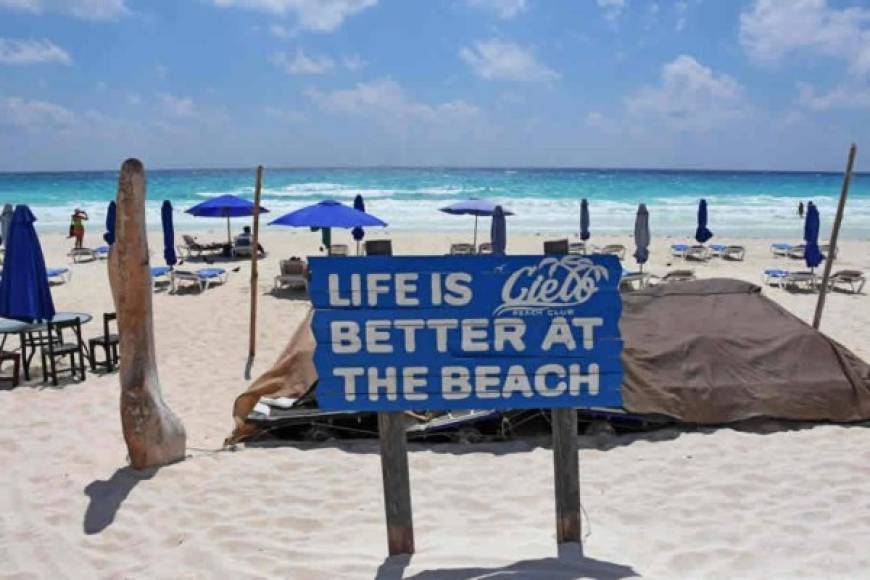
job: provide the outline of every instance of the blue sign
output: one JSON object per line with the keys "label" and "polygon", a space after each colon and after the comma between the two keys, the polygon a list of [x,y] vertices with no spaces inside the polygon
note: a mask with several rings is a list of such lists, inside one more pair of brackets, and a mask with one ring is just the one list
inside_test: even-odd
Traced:
{"label": "blue sign", "polygon": [[317,343],[314,360],[318,374],[317,401],[322,409],[387,411],[414,410],[551,408],[562,407],[621,406],[622,342],[619,334],[621,265],[615,256],[486,256],[404,257],[311,257],[310,295],[314,306],[313,331]]}

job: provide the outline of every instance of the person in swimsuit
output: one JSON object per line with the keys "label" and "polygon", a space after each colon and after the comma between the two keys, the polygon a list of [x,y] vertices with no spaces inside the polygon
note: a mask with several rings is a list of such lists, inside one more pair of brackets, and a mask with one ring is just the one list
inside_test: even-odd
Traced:
{"label": "person in swimsuit", "polygon": [[75,248],[79,249],[83,247],[83,240],[85,231],[84,222],[88,220],[88,216],[86,212],[78,208],[77,207],[71,217],[70,236],[75,238]]}

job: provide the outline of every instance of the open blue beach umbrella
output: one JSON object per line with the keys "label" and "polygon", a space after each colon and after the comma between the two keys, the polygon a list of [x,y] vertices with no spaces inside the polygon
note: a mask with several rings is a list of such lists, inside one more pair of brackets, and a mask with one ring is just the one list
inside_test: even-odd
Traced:
{"label": "open blue beach umbrella", "polygon": [[640,267],[640,271],[643,272],[643,265],[648,261],[649,255],[649,246],[651,239],[649,227],[649,213],[645,204],[640,204],[637,211],[634,232],[634,236],[636,248],[634,256]]}
{"label": "open blue beach umbrella", "polygon": [[583,198],[581,202],[580,215],[580,236],[581,240],[586,241],[590,238],[590,219],[587,199]]}
{"label": "open blue beach umbrella", "polygon": [[[365,233],[362,227],[356,226],[352,231],[352,235],[353,239],[357,242],[357,254],[359,254],[359,243],[363,240]],[[354,199],[353,206],[357,211],[365,212],[365,207],[364,200],[361,194],[357,194]]]}
{"label": "open blue beach umbrella", "polygon": [[55,311],[48,280],[42,250],[34,227],[35,217],[26,205],[18,205],[14,211],[7,240],[0,291],[0,316],[27,322],[45,321],[54,318]]}
{"label": "open blue beach umbrella", "polygon": [[164,259],[167,266],[174,266],[177,262],[177,258],[174,243],[174,232],[173,217],[172,213],[173,209],[170,201],[166,200],[162,203],[161,212],[161,217],[163,234],[164,250]]}
{"label": "open blue beach umbrella", "polygon": [[[247,217],[253,215],[254,207],[253,202],[229,194],[225,194],[217,197],[211,198],[196,205],[186,211],[186,213],[199,217],[204,217],[227,218],[227,225],[228,243],[232,243],[230,224],[230,217]],[[269,210],[261,206],[259,210],[262,213],[268,213]]]}
{"label": "open blue beach umbrella", "polygon": [[[478,223],[478,218],[482,216],[492,216],[497,206],[494,202],[485,199],[473,198],[468,200],[457,202],[448,206],[438,209],[443,212],[454,215],[471,215],[475,216],[474,231],[474,245],[476,246]],[[508,209],[503,208],[503,212],[505,216],[514,215],[514,213]]]}
{"label": "open blue beach umbrella", "polygon": [[807,207],[805,222],[804,239],[806,245],[804,256],[807,267],[813,269],[821,264],[824,259],[819,247],[818,240],[820,225],[820,218],[818,210],[814,203],[810,202]]}
{"label": "open blue beach umbrella", "polygon": [[388,225],[378,218],[369,214],[347,206],[333,200],[325,200],[283,215],[268,224],[301,227],[324,228],[340,227],[345,228],[381,226]]}
{"label": "open blue beach umbrella", "polygon": [[707,203],[705,199],[701,199],[699,203],[697,218],[698,225],[696,231],[695,238],[698,243],[703,244],[710,240],[713,236],[713,233],[707,227],[708,222]]}
{"label": "open blue beach umbrella", "polygon": [[114,244],[116,227],[116,201],[111,201],[108,206],[106,217],[106,231],[103,237],[104,241],[110,246]]}
{"label": "open blue beach umbrella", "polygon": [[504,211],[501,206],[496,206],[493,214],[490,233],[493,252],[496,255],[504,255],[506,248],[506,221]]}

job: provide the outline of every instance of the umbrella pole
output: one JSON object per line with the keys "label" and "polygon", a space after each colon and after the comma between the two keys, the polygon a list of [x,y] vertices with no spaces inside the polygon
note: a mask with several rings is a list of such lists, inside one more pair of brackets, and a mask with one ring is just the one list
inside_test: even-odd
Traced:
{"label": "umbrella pole", "polygon": [[230,217],[228,214],[227,219],[227,228],[228,244],[232,244],[231,231],[230,221]]}
{"label": "umbrella pole", "polygon": [[263,167],[258,165],[256,172],[256,179],[253,214],[253,237],[251,251],[250,307],[249,342],[249,353],[244,375],[246,380],[250,380],[252,366],[255,358],[256,348],[257,307],[258,287],[258,263],[259,241],[259,214],[262,183]]}
{"label": "umbrella pole", "polygon": [[477,245],[476,243],[478,226],[478,217],[476,214],[475,216],[474,231],[473,240],[473,244],[476,253],[476,249]]}
{"label": "umbrella pole", "polygon": [[830,249],[825,263],[823,276],[814,316],[813,327],[818,330],[820,326],[828,285],[829,279],[834,259],[836,257],[839,232],[843,216],[857,150],[855,143],[850,146],[847,164],[837,211],[830,240]]}

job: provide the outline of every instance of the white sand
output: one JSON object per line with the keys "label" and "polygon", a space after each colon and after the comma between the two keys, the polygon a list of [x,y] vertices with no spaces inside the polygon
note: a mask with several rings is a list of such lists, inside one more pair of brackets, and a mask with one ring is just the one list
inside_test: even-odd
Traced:
{"label": "white sand", "polygon": [[[241,378],[246,359],[249,266],[244,262],[227,284],[198,295],[155,294],[155,321],[163,394],[188,429],[189,459],[146,475],[127,469],[119,418],[117,375],[89,375],[87,382],[53,388],[34,382],[0,394],[0,578],[84,577],[193,578],[228,577],[350,578],[417,576],[421,578],[553,578],[643,576],[664,578],[739,577],[857,577],[870,575],[870,432],[865,427],[825,425],[763,434],[726,429],[681,432],[676,430],[598,440],[582,437],[581,473],[586,559],[556,559],[551,452],[537,440],[475,446],[443,445],[411,446],[411,476],[418,553],[409,561],[385,561],[386,545],[377,441],[244,447],[235,452],[217,452],[232,427],[231,404],[247,383]],[[305,311],[307,304],[268,294],[279,258],[316,251],[317,234],[268,232],[264,242],[271,255],[261,265],[260,336],[255,375],[270,366]],[[865,359],[870,358],[870,310],[867,296],[831,295],[822,328]],[[53,291],[58,310],[101,313],[113,310],[103,262],[72,266],[73,280]],[[701,277],[727,275],[757,281],[762,267],[790,262],[771,259],[765,240],[745,240],[750,252],[744,263],[714,261],[694,267]],[[392,234],[397,253],[441,252],[463,236]],[[838,267],[870,270],[870,242],[843,242]],[[815,296],[766,291],[803,319],[811,317]],[[42,237],[49,267],[65,264],[66,241],[56,234]],[[538,251],[543,237],[511,237],[509,252]],[[649,271],[664,273],[668,240],[658,240]],[[151,242],[155,265],[161,261],[157,234]],[[86,325],[86,336],[96,336],[99,324]]]}

